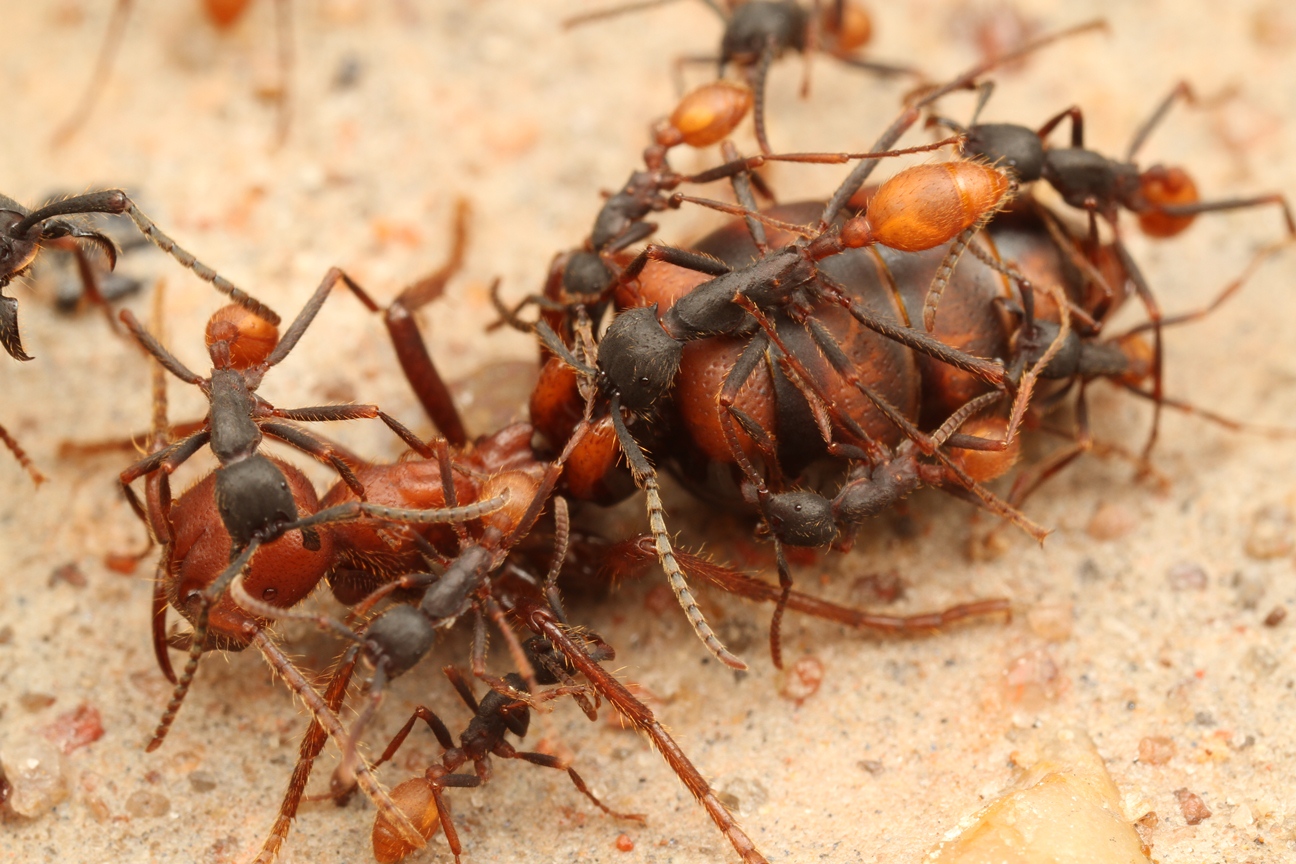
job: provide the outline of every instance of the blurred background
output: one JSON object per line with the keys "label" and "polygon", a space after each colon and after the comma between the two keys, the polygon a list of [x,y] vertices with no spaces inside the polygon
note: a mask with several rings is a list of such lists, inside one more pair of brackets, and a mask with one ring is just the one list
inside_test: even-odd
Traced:
{"label": "blurred background", "polygon": [[[1296,841],[1296,737],[1289,722],[1296,646],[1292,623],[1264,626],[1272,609],[1293,603],[1293,447],[1169,413],[1154,461],[1167,483],[1138,482],[1123,460],[1088,456],[1030,500],[1029,515],[1056,530],[1042,550],[1010,531],[997,558],[970,560],[968,540],[992,526],[944,495],[918,495],[905,518],[878,520],[850,553],[802,565],[800,585],[854,605],[882,604],[870,575],[897,572],[906,590],[886,610],[913,613],[991,595],[1012,597],[1019,614],[919,640],[883,642],[790,616],[784,652],[822,665],[823,685],[804,701],[766,657],[767,611],[706,594],[708,612],[753,665],[741,680],[708,660],[652,577],[580,608],[579,617],[618,648],[619,675],[644,685],[655,709],[772,861],[914,861],[1013,777],[1013,758],[1037,730],[1074,724],[1092,735],[1125,797],[1126,816],[1160,813],[1152,854],[1159,862],[1287,860]],[[540,288],[552,255],[583,240],[602,199],[636,168],[652,122],[675,105],[674,59],[716,51],[722,24],[702,3],[687,1],[566,31],[563,17],[606,4],[549,0],[292,0],[290,126],[278,142],[275,3],[256,0],[229,30],[217,30],[197,2],[137,1],[98,103],[76,134],[57,146],[51,140],[81,98],[115,4],[107,0],[2,4],[8,45],[0,59],[0,192],[32,206],[55,194],[121,186],[182,245],[287,316],[297,311],[330,265],[342,266],[382,302],[444,260],[456,199],[472,203],[468,260],[444,297],[421,316],[434,355],[482,433],[522,413],[535,348],[523,334],[487,332],[491,280],[513,299]],[[57,268],[15,284],[30,364],[0,363],[0,418],[51,480],[37,491],[7,454],[0,460],[0,749],[37,739],[83,705],[98,713],[104,735],[64,757],[71,797],[38,819],[4,816],[0,861],[246,862],[270,825],[307,721],[258,657],[209,655],[167,745],[149,756],[142,749],[169,694],[149,649],[150,557],[130,576],[108,570],[103,556],[139,550],[146,537],[115,486],[132,453],[60,458],[62,442],[128,438],[149,424],[148,365],[91,310],[59,311]],[[938,81],[1024,36],[1103,16],[1112,32],[1076,38],[1003,72],[984,118],[1036,125],[1074,103],[1085,109],[1087,143],[1113,156],[1174,83],[1186,78],[1207,104],[1173,112],[1143,151],[1143,160],[1187,165],[1207,198],[1296,190],[1296,9],[1279,0],[1244,3],[917,0],[868,6],[876,22],[868,58],[914,66]],[[611,717],[593,725],[566,703],[534,725],[529,745],[567,756],[610,807],[649,814],[645,829],[596,814],[560,774],[499,761],[488,786],[449,793],[469,860],[730,861],[734,853],[656,755]],[[1294,254],[1266,266],[1231,305],[1168,339],[1167,392],[1236,418],[1277,425],[1296,418]],[[379,320],[339,291],[262,392],[278,406],[374,401],[421,432],[431,432],[397,370]],[[894,116],[906,87],[817,57],[809,99],[799,98],[802,61],[786,57],[771,73],[768,114],[776,150],[864,150]],[[1282,230],[1276,211],[1207,216],[1177,241],[1130,243],[1168,311],[1201,306]],[[208,367],[198,333],[220,296],[147,247],[124,257],[118,271],[145,286],[125,303],[145,317],[154,279],[167,279],[165,342],[195,370]],[[282,861],[368,861],[372,812],[360,798],[342,810],[325,801],[303,809]],[[674,525],[735,563],[772,572],[748,526],[673,495]],[[468,717],[430,664],[392,693],[378,727],[393,732],[418,701],[434,706],[457,732]],[[1148,407],[1095,387],[1094,422],[1101,440],[1137,449],[1147,431]],[[766,176],[784,200],[826,195],[845,171],[776,167]],[[377,424],[349,423],[327,432],[377,459],[397,456],[399,443]],[[421,729],[382,781],[395,786],[439,753]],[[661,237],[684,243],[715,222],[705,213],[667,214]],[[292,630],[291,648],[322,668],[334,647],[325,636]],[[1187,826],[1173,793],[1186,787],[1203,797],[1214,815]],[[1140,740],[1170,737],[1176,755],[1157,766],[1138,761]],[[199,417],[200,395],[171,386],[171,419]],[[467,642],[449,635],[437,663],[467,663]],[[715,163],[708,152],[674,159],[681,171]],[[967,118],[972,99],[947,100],[945,113]],[[439,837],[420,860],[450,860]],[[617,514],[632,530],[642,518],[635,503]],[[687,68],[690,86],[715,74],[708,66]],[[623,830],[636,843],[632,853],[614,847]],[[755,151],[748,124],[738,145]]]}

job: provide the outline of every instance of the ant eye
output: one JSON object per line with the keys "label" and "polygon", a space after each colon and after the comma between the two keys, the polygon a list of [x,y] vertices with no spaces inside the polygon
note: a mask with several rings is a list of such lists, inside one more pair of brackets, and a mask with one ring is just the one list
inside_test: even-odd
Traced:
{"label": "ant eye", "polygon": [[262,601],[271,602],[276,597],[278,593],[277,589],[273,587],[266,587],[262,593]]}
{"label": "ant eye", "polygon": [[187,604],[191,604],[200,598],[202,593],[199,589],[192,589],[187,592],[184,599]]}

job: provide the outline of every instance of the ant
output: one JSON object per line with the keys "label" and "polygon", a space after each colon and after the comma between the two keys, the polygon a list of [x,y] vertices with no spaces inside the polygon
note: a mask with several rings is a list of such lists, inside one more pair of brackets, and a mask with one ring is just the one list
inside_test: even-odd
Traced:
{"label": "ant", "polygon": [[[1285,197],[1279,193],[1203,202],[1190,175],[1182,167],[1157,165],[1141,170],[1133,160],[1177,100],[1190,100],[1194,97],[1186,82],[1179,82],[1136,131],[1122,160],[1111,158],[1084,147],[1084,113],[1075,105],[1052,117],[1037,130],[1015,124],[975,122],[994,89],[988,84],[982,85],[972,123],[966,128],[947,118],[934,116],[930,122],[965,134],[963,153],[1005,167],[1023,184],[1043,180],[1053,187],[1068,205],[1086,212],[1089,218],[1088,250],[1097,248],[1098,218],[1107,224],[1112,234],[1109,247],[1126,279],[1106,289],[1107,301],[1094,308],[1094,318],[1101,321],[1129,284],[1147,311],[1152,332],[1151,378],[1154,407],[1152,427],[1141,456],[1145,465],[1158,436],[1161,406],[1165,401],[1163,389],[1163,313],[1150,285],[1124,244],[1119,218],[1122,209],[1134,213],[1144,234],[1156,238],[1172,237],[1188,229],[1198,214],[1277,204],[1282,210],[1289,241],[1296,240],[1296,222]],[[1047,137],[1066,120],[1071,124],[1070,148],[1046,147]],[[924,322],[930,331],[939,301],[939,292],[929,294],[924,310]],[[1269,254],[1267,249],[1257,254],[1256,261]]]}
{"label": "ant", "polygon": [[[718,76],[723,77],[726,67],[731,64],[740,68],[754,96],[754,117],[756,138],[762,154],[768,155],[773,152],[768,142],[765,121],[765,88],[770,66],[786,52],[793,51],[804,54],[805,64],[801,90],[803,97],[808,94],[810,82],[810,57],[819,50],[841,62],[883,76],[919,76],[915,69],[905,66],[881,63],[860,58],[857,53],[872,38],[873,24],[865,8],[854,0],[815,1],[811,10],[795,0],[726,0],[724,9],[716,0],[704,0],[722,19],[724,27],[718,56],[691,56],[680,58],[677,64],[718,62]],[[648,0],[572,16],[563,22],[567,28],[631,11],[662,5],[673,0]]]}
{"label": "ant", "polygon": [[[150,753],[161,745],[192,682],[201,655],[208,650],[238,651],[254,644],[272,667],[304,701],[318,725],[340,742],[346,731],[336,715],[342,694],[332,693],[324,701],[265,631],[277,613],[259,618],[245,613],[224,590],[233,581],[246,591],[254,591],[268,604],[295,605],[311,593],[333,562],[335,544],[329,526],[363,516],[417,523],[469,520],[504,504],[506,496],[464,507],[414,510],[365,506],[320,509],[312,485],[292,464],[272,461],[292,501],[292,512],[305,511],[305,518],[284,518],[256,532],[241,550],[232,539],[217,493],[219,482],[217,471],[207,475],[173,502],[168,473],[157,471],[146,476],[146,508],[141,514],[151,539],[162,546],[154,588],[152,611],[154,650],[162,671],[177,687],[147,749]],[[166,452],[169,429],[166,417],[166,373],[161,358],[153,356],[153,421],[148,444],[151,453]],[[418,841],[418,836],[378,784],[365,764],[354,768],[358,783],[405,836]],[[165,616],[170,604],[194,625],[186,637],[167,638]],[[177,680],[167,655],[167,647],[187,648],[190,658],[182,676]],[[155,293],[154,327],[161,323],[162,286]]]}
{"label": "ant", "polygon": [[[86,124],[111,73],[135,0],[117,0],[96,59],[92,77],[73,111],[53,133],[51,140],[55,148],[64,145]],[[278,80],[274,88],[276,111],[275,146],[281,146],[287,139],[291,116],[290,93],[291,69],[293,65],[290,0],[274,0],[274,13],[278,47]],[[243,16],[251,0],[202,0],[202,13],[218,32],[229,32]]]}
{"label": "ant", "polygon": [[[525,737],[530,720],[530,703],[514,700],[492,689],[479,703],[462,674],[451,665],[442,670],[474,715],[456,745],[446,725],[431,709],[419,705],[373,765],[375,769],[393,757],[420,719],[428,725],[444,751],[439,764],[433,764],[421,775],[394,786],[391,797],[428,840],[440,825],[456,862],[460,861],[462,845],[443,795],[444,788],[475,788],[490,779],[491,771],[489,756],[525,761],[534,765],[566,771],[574,786],[598,808],[613,818],[645,823],[641,814],[624,814],[611,810],[592,793],[578,773],[556,756],[518,750],[506,740],[506,732]],[[393,828],[381,812],[376,817],[371,837],[376,860],[386,864],[403,860],[413,849]],[[535,636],[523,645],[531,659],[537,684],[554,686],[563,680],[535,656],[544,647],[552,654],[552,646]],[[532,704],[570,694],[570,687],[559,687],[529,694]],[[503,680],[521,693],[528,685],[518,673],[509,673]],[[612,659],[615,653],[606,648],[590,655],[598,661]],[[474,766],[475,774],[455,773],[470,761]]]}

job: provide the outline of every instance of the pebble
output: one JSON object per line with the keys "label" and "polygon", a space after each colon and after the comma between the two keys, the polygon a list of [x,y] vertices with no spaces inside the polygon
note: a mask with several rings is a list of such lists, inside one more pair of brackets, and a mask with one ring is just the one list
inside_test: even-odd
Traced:
{"label": "pebble", "polygon": [[7,805],[13,813],[30,818],[41,816],[69,796],[70,784],[63,755],[52,743],[35,738],[6,742],[0,750],[0,770],[8,781],[10,788]]}
{"label": "pebble", "polygon": [[1140,763],[1158,766],[1168,763],[1176,754],[1176,746],[1173,740],[1167,737],[1159,736],[1150,736],[1140,739],[1138,746],[1138,759]]}
{"label": "pebble", "polygon": [[144,790],[138,790],[130,795],[126,801],[125,807],[129,815],[133,818],[157,818],[166,815],[170,810],[170,803],[168,798],[160,794]]}

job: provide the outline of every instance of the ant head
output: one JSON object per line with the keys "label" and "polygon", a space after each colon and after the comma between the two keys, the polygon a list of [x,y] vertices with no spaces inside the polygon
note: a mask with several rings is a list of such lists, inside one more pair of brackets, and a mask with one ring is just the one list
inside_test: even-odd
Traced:
{"label": "ant head", "polygon": [[1043,142],[1035,131],[1027,127],[1014,124],[992,123],[974,125],[967,130],[962,150],[964,156],[974,159],[981,159],[1000,168],[1010,169],[1021,183],[1030,183],[1040,179],[1045,159],[1045,151]]}
{"label": "ant head", "polygon": [[745,85],[723,80],[718,80],[693,90],[681,100],[667,121],[653,130],[656,144],[667,148],[683,144],[697,148],[709,146],[727,138],[752,108],[754,98],[751,89]]}
{"label": "ant head", "polygon": [[831,51],[835,53],[848,54],[862,47],[872,39],[872,18],[861,4],[846,0],[840,4],[832,2],[821,4],[819,26]]}
{"label": "ant head", "polygon": [[[202,594],[229,565],[231,540],[217,505],[217,475],[213,472],[181,495],[172,505],[171,518],[176,532],[164,586],[171,605],[191,623],[196,621],[202,607]],[[311,593],[335,561],[331,533],[291,531],[258,548],[243,576],[243,589],[253,597],[276,606],[291,607]],[[245,624],[251,619],[226,592],[210,610],[209,634],[217,641],[211,647],[229,647],[220,641],[236,640],[241,648],[246,642]],[[305,475],[293,466],[280,462],[276,466],[302,510],[313,513],[319,506],[315,491]]]}
{"label": "ant head", "polygon": [[577,251],[570,255],[563,270],[563,289],[569,295],[575,297],[594,297],[606,291],[615,281],[616,277],[596,252]]}
{"label": "ant head", "polygon": [[800,51],[804,49],[809,22],[809,16],[805,8],[792,0],[773,2],[769,0],[753,0],[736,8],[729,20],[722,38],[721,51],[722,62],[733,62],[746,65],[755,62],[766,50],[768,45],[773,44],[776,56],[789,49]]}
{"label": "ant head", "polygon": [[783,542],[793,546],[816,547],[828,545],[836,537],[837,529],[834,521],[832,504],[823,496],[811,491],[795,491],[770,495],[763,508],[765,518],[774,536]]}
{"label": "ant head", "polygon": [[23,272],[30,264],[39,250],[40,232],[34,226],[24,231],[17,230],[26,214],[15,210],[0,210],[0,287],[6,286],[13,277]]}
{"label": "ant head", "polygon": [[224,342],[228,347],[229,364],[227,368],[245,370],[264,362],[278,343],[279,338],[278,327],[238,304],[229,304],[216,311],[209,319],[206,327],[205,338],[209,351],[217,342]]}
{"label": "ant head", "polygon": [[682,358],[682,345],[664,331],[657,317],[656,304],[622,312],[613,321],[599,343],[599,366],[611,388],[619,394],[624,405],[634,412],[649,412],[666,393],[674,382]]}
{"label": "ant head", "polygon": [[1196,185],[1185,170],[1176,166],[1168,167],[1156,165],[1139,174],[1139,193],[1147,207],[1138,209],[1138,219],[1141,230],[1150,237],[1165,238],[1177,235],[1188,228],[1195,219],[1195,214],[1183,215],[1172,215],[1156,210],[1161,207],[1196,204],[1200,199]]}
{"label": "ant head", "polygon": [[364,658],[373,668],[383,667],[388,678],[393,678],[407,671],[419,662],[430,649],[435,639],[435,629],[427,617],[414,607],[407,605],[395,605],[371,622],[364,635],[365,643]]}

